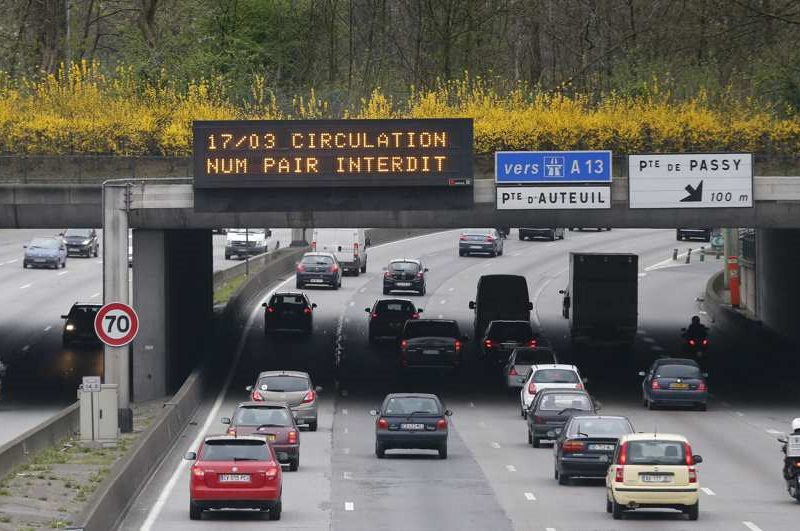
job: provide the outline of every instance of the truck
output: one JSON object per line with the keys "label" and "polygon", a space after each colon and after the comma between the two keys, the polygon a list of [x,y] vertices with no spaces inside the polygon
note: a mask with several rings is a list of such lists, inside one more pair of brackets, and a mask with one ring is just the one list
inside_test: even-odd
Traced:
{"label": "truck", "polygon": [[571,252],[569,259],[569,283],[565,290],[559,291],[563,295],[562,304],[562,316],[569,320],[569,328],[573,344],[616,345],[631,346],[635,340],[638,324],[638,255],[626,253],[587,253]]}
{"label": "truck", "polygon": [[228,228],[226,232],[225,259],[228,260],[235,256],[240,258],[262,254],[269,251],[269,240],[271,237],[271,230],[260,228]]}
{"label": "truck", "polygon": [[312,236],[311,250],[317,252],[328,252],[334,254],[341,266],[343,273],[349,273],[357,276],[361,273],[366,273],[368,256],[367,251],[367,242],[365,229],[350,228],[340,229],[342,228],[330,229],[314,229]]}
{"label": "truck", "polygon": [[475,300],[469,302],[469,309],[474,310],[473,337],[476,342],[482,341],[486,329],[491,321],[499,320],[530,321],[530,313],[533,308],[529,295],[526,277],[519,275],[499,274],[481,275],[478,282]]}

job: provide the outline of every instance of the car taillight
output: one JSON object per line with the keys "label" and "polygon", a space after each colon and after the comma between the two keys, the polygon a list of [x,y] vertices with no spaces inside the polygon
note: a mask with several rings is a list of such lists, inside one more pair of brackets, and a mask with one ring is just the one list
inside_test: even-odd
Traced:
{"label": "car taillight", "polygon": [[543,418],[540,416],[534,416],[533,419],[534,424],[543,424],[544,422]]}
{"label": "car taillight", "polygon": [[459,240],[462,241],[466,241],[467,239],[465,235],[460,235]]}
{"label": "car taillight", "polygon": [[371,312],[370,316],[372,320],[373,319],[377,319],[378,317],[378,313],[376,312]]}
{"label": "car taillight", "polygon": [[688,343],[689,343],[690,346],[695,346],[696,344],[696,340],[694,339],[689,339]]}
{"label": "car taillight", "polygon": [[304,397],[302,403],[309,403],[314,401],[316,397],[316,394],[314,390],[309,390]]}
{"label": "car taillight", "polygon": [[353,246],[354,250],[354,255],[357,256],[358,256],[359,252],[359,245],[356,241]]}
{"label": "car taillight", "polygon": [[303,310],[305,315],[311,315],[312,313],[312,309],[309,307],[305,307]]}
{"label": "car taillight", "polygon": [[485,241],[490,242],[494,241],[494,238],[491,236],[486,236]]}
{"label": "car taillight", "polygon": [[619,482],[620,483],[624,482],[624,466],[617,466],[615,472],[615,482]]}
{"label": "car taillight", "polygon": [[537,341],[535,338],[528,340],[528,346],[534,348],[537,346]]}
{"label": "car taillight", "polygon": [[304,272],[306,269],[304,264],[301,263],[297,265],[296,271],[299,272]]}
{"label": "car taillight", "polygon": [[311,249],[312,251],[316,251],[317,247],[317,243],[316,241],[312,241],[311,245]]}
{"label": "car taillight", "polygon": [[275,308],[271,306],[270,306],[266,308],[266,312],[269,313],[273,313],[275,312]]}
{"label": "car taillight", "polygon": [[578,382],[575,386],[576,389],[580,390],[584,389],[584,385],[580,382]]}
{"label": "car taillight", "polygon": [[377,427],[380,429],[388,429],[388,421],[384,418],[379,418],[377,422]]}
{"label": "car taillight", "polygon": [[259,392],[258,391],[254,391],[251,393],[251,397],[253,401],[262,401],[263,399]]}
{"label": "car taillight", "polygon": [[227,434],[232,436],[236,436],[236,429],[232,427],[231,427],[227,430]]}
{"label": "car taillight", "polygon": [[391,272],[387,271],[385,271],[384,274],[384,278],[391,278]]}
{"label": "car taillight", "polygon": [[408,341],[404,339],[405,340],[401,340],[400,345],[400,349],[404,351],[408,348]]}
{"label": "car taillight", "polygon": [[329,271],[332,272],[337,272],[339,269],[337,265],[336,264],[332,264],[334,265],[331,265]]}
{"label": "car taillight", "polygon": [[488,349],[489,349],[493,348],[494,344],[492,340],[490,339],[486,339],[484,342],[484,347]]}
{"label": "car taillight", "polygon": [[531,394],[535,394],[537,389],[535,384],[534,382],[530,382],[528,386],[528,393]]}
{"label": "car taillight", "polygon": [[423,271],[422,273],[421,271],[416,273],[416,277],[419,279],[423,278]]}
{"label": "car taillight", "polygon": [[204,477],[204,470],[200,468],[195,466],[196,467],[192,467],[192,476],[198,479],[203,479]]}
{"label": "car taillight", "polygon": [[461,348],[462,348],[462,344],[460,340],[455,340],[454,344],[454,348],[456,352],[460,352]]}
{"label": "car taillight", "polygon": [[696,483],[697,481],[697,474],[696,469],[694,466],[690,466],[688,470],[688,477],[689,483]]}
{"label": "car taillight", "polygon": [[[625,465],[627,461],[628,442],[621,444],[617,460],[617,464],[621,465]],[[618,470],[621,468],[619,466]],[[618,475],[619,478],[619,472]]]}
{"label": "car taillight", "polygon": [[684,450],[685,454],[685,465],[690,466],[694,465],[694,464],[691,447],[688,443],[683,443]]}
{"label": "car taillight", "polygon": [[703,346],[707,346],[709,342],[708,339],[704,338],[703,340],[702,338],[702,344]]}
{"label": "car taillight", "polygon": [[704,382],[700,382],[697,387],[697,390],[700,391],[707,391],[707,384]]}
{"label": "car taillight", "polygon": [[585,448],[585,443],[581,441],[571,440],[567,440],[563,443],[562,448],[563,452],[568,453],[582,452]]}
{"label": "car taillight", "polygon": [[437,421],[436,426],[437,430],[447,429],[448,424],[446,419],[442,418]]}
{"label": "car taillight", "polygon": [[508,372],[508,376],[518,376],[518,374],[515,368],[515,366],[511,366],[511,367]]}
{"label": "car taillight", "polygon": [[272,466],[265,471],[265,475],[267,480],[273,480],[277,477],[278,473],[278,467]]}
{"label": "car taillight", "polygon": [[655,379],[651,381],[651,389],[656,390],[660,389],[661,388],[659,382]]}
{"label": "car taillight", "polygon": [[288,440],[289,444],[296,444],[297,442],[297,432],[293,430],[288,433]]}
{"label": "car taillight", "polygon": [[415,320],[415,319],[419,319],[420,316],[419,313],[416,312],[411,314],[410,319]]}

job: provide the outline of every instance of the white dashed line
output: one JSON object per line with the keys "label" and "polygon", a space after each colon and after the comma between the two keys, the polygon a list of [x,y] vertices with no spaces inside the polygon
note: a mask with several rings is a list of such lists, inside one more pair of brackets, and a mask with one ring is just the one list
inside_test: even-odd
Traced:
{"label": "white dashed line", "polygon": [[500,449],[501,447],[499,443],[497,442],[491,442],[491,446],[496,449]]}
{"label": "white dashed line", "polygon": [[762,531],[761,528],[752,522],[748,521],[743,521],[742,524],[746,527],[752,531]]}
{"label": "white dashed line", "polygon": [[28,283],[30,284],[27,284],[20,286],[20,289],[26,289],[30,287],[31,287],[32,284]]}
{"label": "white dashed line", "polygon": [[103,260],[98,260],[97,263],[98,264],[102,265],[103,264]]}
{"label": "white dashed line", "polygon": [[705,487],[701,487],[701,490],[707,495],[711,496],[715,496],[717,494],[713,493],[715,492],[709,488]]}
{"label": "white dashed line", "polygon": [[766,429],[766,432],[772,435],[783,435],[783,432],[773,429]]}
{"label": "white dashed line", "polygon": [[650,337],[644,337],[641,339],[645,342],[650,343],[655,343],[656,341],[656,340]]}
{"label": "white dashed line", "polygon": [[101,295],[98,291],[98,293],[95,293],[90,296],[90,298],[96,298],[100,296]]}
{"label": "white dashed line", "polygon": [[646,277],[647,275],[647,273],[643,272],[644,273],[640,273],[637,275],[641,278]]}
{"label": "white dashed line", "polygon": [[23,352],[28,352],[26,351],[30,350],[30,345],[25,345],[22,349]]}
{"label": "white dashed line", "polygon": [[474,402],[468,402],[468,407],[474,408],[475,406]]}
{"label": "white dashed line", "polygon": [[656,345],[651,346],[651,350],[658,352],[663,352],[664,350],[664,348],[660,346]]}
{"label": "white dashed line", "polygon": [[449,292],[453,292],[454,291],[454,287],[449,287],[447,291]]}
{"label": "white dashed line", "polygon": [[744,413],[737,411],[736,410],[735,414],[740,417],[744,417],[745,416]]}
{"label": "white dashed line", "polygon": [[440,299],[440,304],[444,305],[444,303],[445,305],[447,301],[446,299],[442,299],[441,301]]}
{"label": "white dashed line", "polygon": [[350,307],[354,306],[355,302],[356,301],[350,301],[349,304],[349,306],[352,306]]}
{"label": "white dashed line", "polygon": [[556,531],[556,528],[552,528],[548,527],[545,531]]}
{"label": "white dashed line", "polygon": [[57,273],[57,276],[62,276],[69,273],[69,271],[64,271]]}
{"label": "white dashed line", "polygon": [[347,427],[343,428],[343,434],[348,434],[349,433],[349,429]]}
{"label": "white dashed line", "polygon": [[344,415],[348,415],[348,409],[344,408],[343,410],[342,408],[342,414]]}
{"label": "white dashed line", "polygon": [[44,328],[44,332],[47,332],[52,329],[52,326],[48,325],[48,326]]}
{"label": "white dashed line", "polygon": [[345,502],[345,510],[348,511],[354,511],[354,503],[352,502]]}
{"label": "white dashed line", "polygon": [[365,287],[359,290],[360,293],[365,293],[367,290],[367,288]]}
{"label": "white dashed line", "polygon": [[487,427],[486,426],[486,423],[482,421],[479,421],[479,426],[483,428]]}
{"label": "white dashed line", "polygon": [[444,315],[443,317],[443,314],[438,314],[437,318],[439,319],[443,319]]}
{"label": "white dashed line", "polygon": [[350,448],[343,448],[343,452],[345,455],[349,455],[350,453]]}
{"label": "white dashed line", "polygon": [[525,492],[524,495],[527,501],[536,501],[536,498],[534,494],[530,492]]}
{"label": "white dashed line", "polygon": [[352,480],[352,473],[350,472],[343,472],[343,479],[346,480]]}
{"label": "white dashed line", "polygon": [[507,471],[512,472],[516,472],[516,469],[514,465],[506,465],[506,467]]}
{"label": "white dashed line", "polygon": [[4,263],[6,264],[12,264],[18,262],[18,259],[15,259],[11,260],[8,261]]}

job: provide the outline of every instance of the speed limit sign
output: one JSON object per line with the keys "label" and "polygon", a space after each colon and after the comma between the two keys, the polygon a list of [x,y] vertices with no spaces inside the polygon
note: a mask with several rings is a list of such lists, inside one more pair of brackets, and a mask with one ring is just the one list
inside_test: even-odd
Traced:
{"label": "speed limit sign", "polygon": [[128,344],[134,339],[138,331],[139,324],[138,317],[132,307],[122,303],[115,302],[104,305],[97,313],[94,322],[95,331],[99,339],[107,345],[114,347],[120,347]]}

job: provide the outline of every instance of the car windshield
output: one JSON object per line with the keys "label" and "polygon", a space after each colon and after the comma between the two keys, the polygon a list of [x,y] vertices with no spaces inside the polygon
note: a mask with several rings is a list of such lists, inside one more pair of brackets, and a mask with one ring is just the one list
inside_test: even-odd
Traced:
{"label": "car windshield", "polygon": [[578,375],[573,371],[565,369],[540,369],[535,372],[532,378],[534,383],[557,383],[562,384],[577,383],[579,382]]}
{"label": "car windshield", "polygon": [[424,337],[446,337],[455,338],[459,337],[459,330],[457,324],[454,322],[416,321],[409,321],[406,325],[404,334],[406,338]]}
{"label": "car windshield", "polygon": [[306,265],[329,265],[333,264],[333,260],[331,257],[322,255],[307,255],[302,258],[302,263]]}
{"label": "car windshield", "polygon": [[519,349],[515,351],[515,364],[526,365],[532,365],[542,363],[554,362],[555,358],[554,354],[551,350],[541,349],[532,349]]}
{"label": "car windshield", "polygon": [[389,399],[384,410],[384,414],[389,415],[408,415],[414,413],[420,415],[426,414],[435,415],[441,414],[438,403],[435,399],[427,397],[398,397]]}
{"label": "car windshield", "polygon": [[664,365],[657,368],[656,373],[656,378],[700,378],[701,374],[698,367],[689,365]]}
{"label": "car windshield", "polygon": [[69,320],[81,324],[89,324],[93,326],[93,322],[98,310],[98,307],[84,306],[76,306],[71,309],[69,315]]}
{"label": "car windshield", "polygon": [[539,410],[552,411],[559,411],[570,408],[585,411],[593,411],[592,403],[586,395],[572,394],[548,394],[542,398],[538,408]]}
{"label": "car windshield", "polygon": [[30,242],[29,248],[52,249],[59,249],[59,243],[57,240],[50,238],[35,238]]}
{"label": "car windshield", "polygon": [[389,264],[389,269],[394,272],[400,272],[415,273],[419,271],[419,264],[412,262],[393,262]]}
{"label": "car windshield", "polygon": [[629,441],[627,444],[627,463],[634,465],[686,465],[685,447],[683,443],[679,441],[640,441]]}
{"label": "car windshield", "polygon": [[402,314],[414,313],[416,309],[412,303],[403,301],[380,301],[376,306],[376,311],[382,313],[389,312],[404,313]]}
{"label": "car windshield", "polygon": [[534,337],[530,324],[522,321],[518,322],[501,322],[495,321],[490,324],[489,329],[487,334],[490,339],[501,341],[506,340],[528,340]]}
{"label": "car windshield", "polygon": [[301,295],[274,295],[270,303],[271,306],[305,306],[306,304],[304,297]]}
{"label": "car windshield", "polygon": [[238,440],[216,440],[206,441],[204,450],[201,457],[202,461],[228,461],[249,460],[266,461],[270,459],[270,454],[266,442],[262,441],[246,439]]}
{"label": "car windshield", "polygon": [[276,392],[295,392],[304,391],[310,389],[309,380],[303,377],[280,375],[282,376],[269,376],[258,380],[257,389],[261,391]]}
{"label": "car windshield", "polygon": [[571,437],[576,436],[601,437],[618,438],[625,434],[632,433],[632,428],[630,424],[626,419],[618,418],[574,418],[569,427],[567,435]]}
{"label": "car windshield", "polygon": [[268,424],[280,426],[292,426],[292,420],[287,409],[280,407],[276,408],[254,407],[239,407],[234,417],[234,425],[257,426]]}
{"label": "car windshield", "polygon": [[64,234],[64,237],[70,237],[91,238],[91,229],[67,229]]}
{"label": "car windshield", "polygon": [[265,229],[252,228],[248,229],[242,228],[234,228],[227,231],[231,233],[248,234],[265,234]]}

